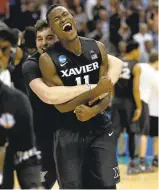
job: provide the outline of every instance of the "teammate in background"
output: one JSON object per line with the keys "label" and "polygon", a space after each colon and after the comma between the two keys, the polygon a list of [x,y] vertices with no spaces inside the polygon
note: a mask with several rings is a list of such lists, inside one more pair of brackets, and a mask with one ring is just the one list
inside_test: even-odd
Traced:
{"label": "teammate in background", "polygon": [[[56,119],[58,119],[57,112],[56,113],[52,105],[47,105],[42,102],[53,104],[58,104],[63,103],[68,101],[89,90],[88,85],[80,85],[72,87],[65,87],[63,86],[59,87],[53,86],[55,87],[49,87],[43,82],[41,73],[39,67],[39,62],[38,64],[39,58],[41,53],[45,52],[47,48],[53,44],[57,39],[55,35],[52,32],[45,20],[38,20],[35,26],[36,32],[36,44],[38,51],[24,63],[23,68],[23,73],[26,84],[31,88],[28,88],[29,95],[32,105],[34,112],[34,125],[36,133],[38,146],[42,148],[43,162],[44,160],[43,166],[43,170],[49,171],[45,177],[46,181],[43,183],[44,187],[50,188],[56,179],[55,175],[48,174],[53,170],[48,161],[49,159],[51,164],[52,154],[52,147],[49,146],[52,145],[52,138],[48,138],[48,134],[50,137],[52,134],[51,129],[53,132],[56,128]],[[111,74],[115,73],[120,71],[122,66],[122,62],[118,59],[114,57],[109,55],[108,57]],[[114,64],[117,64],[116,71],[112,70]],[[48,179],[52,178],[52,182]],[[46,139],[50,139],[47,142]],[[113,79],[113,81],[117,79]],[[93,84],[92,87],[93,89]],[[55,168],[54,171],[55,173]]]}
{"label": "teammate in background", "polygon": [[[12,189],[14,182],[14,169],[16,170],[19,183],[21,188],[24,189],[40,188],[41,185],[40,180],[40,161],[41,157],[40,152],[38,152],[35,146],[35,142],[33,130],[33,124],[32,111],[31,106],[28,99],[24,94],[17,90],[10,88],[3,83],[3,81],[0,81],[0,143],[0,149],[3,150],[7,143],[7,155],[9,152],[9,156],[5,155],[5,160],[3,154],[0,154],[0,162],[4,162],[4,164],[0,163],[3,168],[3,173],[0,174],[0,182],[1,188],[6,189]],[[7,68],[9,61],[12,44],[14,38],[10,28],[2,27],[0,29],[0,72]]]}
{"label": "teammate in background", "polygon": [[[36,51],[35,36],[35,28],[31,26],[28,27],[26,27],[23,33],[22,38],[22,45],[21,43],[20,48],[22,51],[22,56],[18,64],[13,67],[11,73],[11,78],[12,82],[14,85],[14,87],[20,90],[26,94],[27,93],[26,90],[24,83],[24,80],[22,72],[22,67],[25,60]],[[14,59],[14,53],[12,56],[11,65],[13,65]]]}
{"label": "teammate in background", "polygon": [[140,77],[139,66],[136,64],[139,58],[139,55],[138,44],[134,42],[130,42],[127,46],[126,50],[126,54],[123,59],[124,63],[123,69],[119,79],[115,86],[114,91],[114,96],[112,104],[112,127],[116,132],[117,137],[119,137],[120,133],[123,131],[123,127],[126,127],[127,132],[129,136],[128,147],[129,145],[130,161],[127,171],[128,174],[139,173],[139,169],[136,166],[134,162],[135,155],[135,134],[133,130],[132,132],[131,125],[131,124],[139,119],[142,111],[142,104],[140,99],[139,82]]}
{"label": "teammate in background", "polygon": [[139,166],[140,172],[153,172],[153,169],[150,164],[149,166],[146,162],[146,158],[145,160],[147,150],[147,146],[148,136],[150,133],[150,121],[148,104],[152,90],[157,92],[158,90],[158,76],[154,70],[154,69],[152,66],[156,67],[157,65],[158,64],[154,62],[157,62],[156,57],[158,56],[155,56],[155,60],[153,56],[151,56],[150,59],[150,63],[152,63],[152,65],[143,63],[139,64],[139,70],[141,74],[140,77],[140,91],[142,103],[142,112],[141,116],[139,120],[140,132],[139,130],[141,137],[140,135],[139,150]]}
{"label": "teammate in background", "polygon": [[[90,39],[82,38],[77,36],[77,31],[75,21],[67,9],[59,5],[52,5],[47,12],[47,18],[53,33],[55,33],[59,40],[54,46],[48,49],[46,53],[42,54],[40,58],[40,68],[45,82],[50,85],[61,86],[71,86],[85,84],[98,83],[97,87],[90,91],[83,94],[69,102],[61,105],[54,105],[62,112],[69,112],[67,113],[60,114],[60,118],[58,121],[58,125],[59,129],[56,131],[54,144],[55,154],[54,154],[58,180],[60,188],[97,188],[116,189],[116,183],[119,182],[119,170],[116,157],[116,146],[110,124],[110,120],[104,114],[100,114],[107,106],[109,104],[112,85],[111,79],[106,76],[108,69],[108,60],[105,48],[103,44]],[[103,93],[106,94],[102,100],[92,107],[80,104],[85,104]]]}
{"label": "teammate in background", "polygon": [[52,34],[52,32],[49,28],[47,22],[44,20],[39,20],[36,24],[34,29],[36,34],[36,46],[38,51],[37,51],[24,62],[23,65],[22,70],[25,83],[29,98],[33,109],[34,121],[34,130],[36,135],[36,139],[38,150],[39,148],[42,154],[42,164],[41,181],[43,185],[46,189],[51,189],[54,184],[55,184],[56,178],[56,172],[53,155],[53,131],[55,131],[56,124],[57,112],[53,107],[54,106],[50,105],[44,103],[34,94],[29,85],[30,85],[31,81],[41,78],[41,75],[39,67],[39,58],[41,53],[46,50],[46,48],[50,46],[56,41],[57,41],[56,36]]}
{"label": "teammate in background", "polygon": [[[153,85],[151,89],[151,94],[149,100],[149,104],[150,122],[150,131],[149,135],[154,138],[153,145],[153,156],[154,156],[152,161],[152,165],[156,167],[158,167],[158,119],[159,115],[158,104],[157,105],[158,99],[158,94],[159,86],[157,90],[153,88]],[[157,76],[158,82],[158,86],[159,84],[159,76],[158,59],[158,54],[156,53],[152,53],[149,58],[151,66],[154,68],[158,77]]]}

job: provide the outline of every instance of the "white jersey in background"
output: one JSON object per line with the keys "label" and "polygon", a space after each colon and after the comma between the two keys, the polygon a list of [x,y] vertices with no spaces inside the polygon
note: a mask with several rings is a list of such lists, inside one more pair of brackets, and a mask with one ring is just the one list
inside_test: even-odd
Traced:
{"label": "white jersey in background", "polygon": [[[159,108],[158,104],[159,96],[159,86],[158,89],[151,88],[151,91],[149,100],[148,105],[149,103],[149,112],[150,116],[157,117],[159,117],[159,112],[158,108]],[[154,71],[157,73],[157,77],[158,83],[159,85],[159,71],[157,70]]]}
{"label": "white jersey in background", "polygon": [[141,69],[140,82],[140,92],[141,100],[148,104],[149,102],[149,101],[151,94],[152,89],[157,91],[158,87],[159,89],[159,84],[158,80],[159,82],[158,76],[156,70],[153,69],[151,65],[144,63],[139,63],[141,64],[137,64],[139,65]]}
{"label": "white jersey in background", "polygon": [[0,75],[0,80],[6,85],[10,87],[12,86],[10,72],[7,70],[5,70],[1,72]]}

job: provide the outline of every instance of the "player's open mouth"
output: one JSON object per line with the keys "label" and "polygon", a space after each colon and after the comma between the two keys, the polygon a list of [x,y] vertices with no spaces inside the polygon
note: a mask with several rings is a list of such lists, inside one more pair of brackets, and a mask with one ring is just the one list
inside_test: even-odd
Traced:
{"label": "player's open mouth", "polygon": [[73,28],[71,23],[68,23],[63,26],[63,30],[64,32],[68,32],[72,31]]}

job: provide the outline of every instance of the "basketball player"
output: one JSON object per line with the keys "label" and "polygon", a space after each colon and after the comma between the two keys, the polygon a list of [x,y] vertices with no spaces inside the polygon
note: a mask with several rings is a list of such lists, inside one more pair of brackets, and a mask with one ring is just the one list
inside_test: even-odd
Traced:
{"label": "basketball player", "polygon": [[[3,81],[0,81],[0,142],[0,148],[4,152],[4,146],[8,146],[7,147],[10,157],[6,156],[5,160],[3,154],[0,154],[0,162],[4,161],[6,163],[0,165],[3,167],[3,174],[0,175],[0,184],[3,189],[12,189],[14,182],[13,178],[14,173],[14,169],[16,170],[19,183],[21,188],[23,189],[40,188],[41,184],[40,183],[40,164],[39,164],[41,156],[40,153],[36,150],[33,129],[32,110],[29,101],[25,95],[19,91],[10,88],[3,83]],[[12,43],[14,39],[10,29],[5,27],[3,29],[1,26],[0,31],[0,72],[7,68],[10,56],[11,46],[12,48]]]}
{"label": "basketball player", "polygon": [[[52,150],[49,149],[50,145],[50,141],[46,144],[46,139],[48,139],[48,135],[52,134],[50,130],[54,130],[56,129],[55,122],[56,119],[55,114],[52,113],[53,107],[45,104],[38,100],[41,98],[44,102],[49,103],[47,102],[54,104],[63,103],[89,90],[87,85],[80,85],[72,87],[48,87],[42,82],[40,70],[38,64],[39,57],[41,53],[42,53],[58,39],[53,35],[51,30],[45,20],[39,20],[35,26],[36,30],[36,43],[38,52],[26,61],[23,66],[23,73],[26,80],[27,85],[29,85],[34,92],[39,98],[32,94],[29,88],[29,94],[33,109],[35,113],[34,116],[34,125],[36,132],[37,137],[38,145],[43,148],[42,152],[44,164],[44,170],[47,171],[49,170],[50,172],[47,173],[47,180],[43,183],[43,187],[50,188],[49,182],[51,177],[53,184],[56,180],[55,175],[48,175],[53,168],[48,164],[52,162]],[[109,55],[109,60],[110,70],[112,70],[112,66],[114,63],[117,64],[116,68],[118,72],[121,70],[122,62],[118,59],[114,57]],[[48,125],[50,129],[43,128]],[[44,138],[45,143],[42,142]],[[45,91],[46,95],[43,95]],[[39,108],[41,104],[41,109]],[[46,125],[47,121],[49,123]],[[45,144],[43,146],[40,144]],[[53,122],[51,125],[51,121]],[[54,115],[54,117],[51,116]],[[39,120],[40,117],[40,122]],[[47,137],[46,135],[47,132]],[[51,143],[52,145],[52,140]],[[54,129],[53,128],[54,125]]]}
{"label": "basketball player", "polygon": [[[40,68],[45,82],[50,85],[61,86],[69,86],[92,83],[99,85],[89,92],[84,93],[78,97],[67,103],[54,106],[62,112],[69,112],[67,113],[60,114],[60,119],[58,122],[58,129],[55,134],[54,148],[55,154],[54,154],[58,180],[60,188],[68,189],[77,188],[98,188],[115,189],[116,185],[119,181],[119,170],[116,157],[116,147],[113,132],[111,129],[109,118],[105,115],[105,112],[99,113],[106,108],[109,103],[112,85],[111,79],[102,76],[106,76],[108,65],[108,60],[105,48],[103,44],[90,39],[82,38],[77,35],[77,31],[75,21],[74,19],[67,9],[59,5],[55,5],[50,7],[47,13],[47,19],[52,30],[57,36],[59,40],[54,46],[47,50],[47,53],[42,54],[40,58]],[[103,93],[107,93],[107,95],[95,105],[91,107],[84,105],[101,94]]]}
{"label": "basketball player", "polygon": [[123,59],[124,61],[124,65],[123,70],[120,76],[120,78],[116,84],[114,90],[114,97],[112,105],[112,123],[113,129],[115,129],[117,137],[119,136],[123,129],[123,127],[126,127],[128,135],[129,135],[129,140],[128,144],[129,144],[130,159],[131,159],[129,164],[128,167],[127,173],[130,174],[139,173],[139,169],[136,166],[134,162],[135,152],[135,135],[134,131],[131,130],[131,125],[132,121],[134,122],[139,119],[142,111],[142,104],[140,99],[139,82],[140,74],[139,70],[139,66],[136,64],[138,60],[139,56],[138,44],[134,42],[130,42],[127,46],[126,50],[126,54]]}
{"label": "basketball player", "polygon": [[[158,167],[158,119],[159,115],[158,108],[158,92],[159,88],[158,86],[158,90],[154,89],[152,85],[151,90],[151,94],[149,100],[149,104],[150,122],[150,136],[154,138],[153,145],[153,153],[154,157],[152,161],[152,165],[156,167]],[[150,56],[150,61],[151,65],[155,70],[158,77],[156,78],[159,80],[159,75],[158,62],[158,54],[156,53],[152,53]],[[157,82],[159,86],[159,81],[158,82]]]}
{"label": "basketball player", "polygon": [[[56,180],[56,172],[54,164],[52,143],[53,141],[53,133],[56,129],[56,120],[58,117],[56,109],[51,105],[46,104],[41,101],[40,98],[48,103],[62,103],[64,101],[68,101],[78,95],[84,92],[89,90],[88,85],[84,85],[79,88],[75,87],[75,88],[67,87],[62,90],[68,90],[68,92],[72,93],[72,96],[62,92],[61,89],[55,87],[51,88],[47,87],[43,82],[41,78],[41,73],[39,67],[39,58],[42,53],[50,46],[54,44],[57,40],[56,36],[52,32],[48,25],[46,20],[38,20],[35,26],[36,32],[36,41],[37,51],[34,55],[27,59],[27,60],[23,65],[23,73],[24,77],[27,87],[30,100],[33,108],[34,114],[34,125],[37,142],[37,144],[42,153],[42,169],[41,178],[43,186],[47,189],[52,188]],[[42,92],[40,97],[38,98],[35,94],[39,95],[39,92]],[[60,98],[59,101],[57,96],[62,97],[63,95],[63,101]],[[40,91],[37,93],[38,89]]]}
{"label": "basketball player", "polygon": [[[149,64],[148,64],[143,63],[139,64],[139,69],[141,74],[140,77],[140,91],[142,103],[142,112],[141,116],[139,120],[140,132],[139,130],[141,137],[140,135],[139,150],[139,164],[138,166],[140,170],[140,172],[153,172],[153,169],[150,164],[149,166],[146,162],[146,158],[145,160],[147,149],[147,144],[148,136],[150,132],[150,128],[149,111],[148,105],[151,93],[151,89],[153,88],[153,91],[158,91],[158,76],[151,65]],[[157,62],[156,56],[153,56],[153,54],[150,58],[150,64],[151,62],[153,66],[158,64],[154,63]]]}

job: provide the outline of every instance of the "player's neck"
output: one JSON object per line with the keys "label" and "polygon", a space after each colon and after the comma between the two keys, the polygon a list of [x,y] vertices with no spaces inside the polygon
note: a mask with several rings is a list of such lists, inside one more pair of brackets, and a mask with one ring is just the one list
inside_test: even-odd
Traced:
{"label": "player's neck", "polygon": [[80,56],[82,53],[82,46],[79,38],[78,36],[75,40],[67,42],[69,41],[66,42],[64,41],[61,42],[64,48],[78,56]]}

